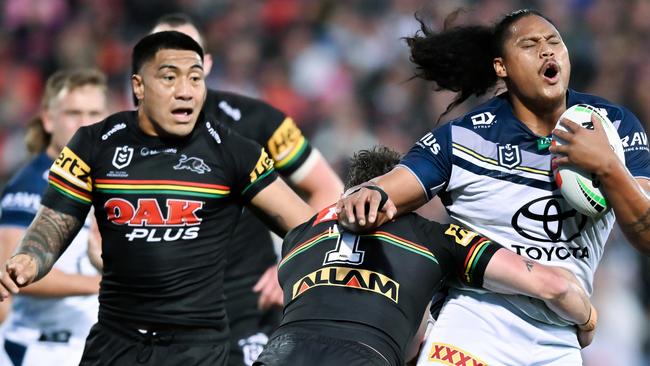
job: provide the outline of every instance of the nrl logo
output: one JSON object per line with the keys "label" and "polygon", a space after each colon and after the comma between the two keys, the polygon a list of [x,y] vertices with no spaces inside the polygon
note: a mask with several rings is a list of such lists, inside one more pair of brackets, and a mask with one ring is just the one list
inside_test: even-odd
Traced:
{"label": "nrl logo", "polygon": [[132,159],[133,155],[134,149],[126,145],[125,146],[116,148],[112,161],[113,166],[118,169],[122,169],[129,165]]}
{"label": "nrl logo", "polygon": [[196,157],[187,157],[186,155],[182,154],[179,161],[173,168],[175,170],[182,170],[186,169],[199,174],[203,174],[206,172],[211,172],[211,168],[201,159]]}
{"label": "nrl logo", "polygon": [[521,164],[521,154],[519,146],[515,145],[507,144],[504,146],[502,145],[498,146],[498,159],[499,165],[507,168],[512,169]]}

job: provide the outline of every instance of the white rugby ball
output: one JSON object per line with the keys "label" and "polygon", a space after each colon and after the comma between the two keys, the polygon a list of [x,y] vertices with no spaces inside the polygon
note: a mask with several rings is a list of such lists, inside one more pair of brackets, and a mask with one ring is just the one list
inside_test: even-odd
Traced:
{"label": "white rugby ball", "polygon": [[[582,214],[592,217],[599,217],[605,214],[610,208],[597,178],[592,174],[570,165],[558,166],[552,163],[555,180],[563,196],[572,207]],[[567,109],[561,116],[555,128],[567,131],[559,122],[565,118],[579,124],[584,128],[593,129],[591,115],[595,114],[606,133],[611,148],[624,164],[625,159],[623,148],[620,137],[614,125],[603,112],[587,104],[578,104]],[[552,144],[562,145],[563,141],[555,136],[552,136]],[[592,159],[599,159],[597,155]]]}

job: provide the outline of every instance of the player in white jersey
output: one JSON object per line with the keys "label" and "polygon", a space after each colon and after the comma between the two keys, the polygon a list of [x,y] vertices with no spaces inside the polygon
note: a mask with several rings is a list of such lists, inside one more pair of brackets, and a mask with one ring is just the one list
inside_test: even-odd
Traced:
{"label": "player in white jersey", "polygon": [[[86,337],[92,325],[97,321],[99,281],[100,276],[88,257],[89,239],[89,225],[87,221],[67,250],[56,263],[53,271],[40,282],[25,288],[11,301],[0,302],[0,307],[4,317],[11,306],[11,313],[5,325],[4,347],[13,365],[77,365],[81,357]],[[31,123],[27,139],[28,150],[36,155],[32,161],[15,175],[4,189],[0,203],[0,250],[2,263],[9,258],[37,213],[42,195],[47,187],[49,169],[63,147],[78,128],[103,119],[107,113],[106,81],[103,74],[95,70],[80,69],[60,71],[52,75],[48,80],[42,102],[42,113]]]}
{"label": "player in white jersey", "polygon": [[[436,195],[440,196],[451,218],[531,259],[570,270],[577,276],[587,291],[591,294],[593,276],[603,252],[603,247],[616,217],[631,243],[645,253],[650,252],[650,201],[643,192],[650,191],[650,156],[646,138],[633,143],[633,136],[646,136],[642,126],[632,113],[603,99],[568,89],[570,66],[568,52],[555,26],[540,13],[521,9],[508,15],[493,27],[469,26],[434,32],[423,24],[421,32],[407,40],[420,77],[436,82],[441,88],[460,92],[448,110],[474,94],[481,95],[502,79],[507,90],[462,117],[427,134],[416,143],[397,168],[371,182],[376,188],[353,191],[339,202],[339,221],[352,229],[368,229],[418,207]],[[592,333],[576,335],[576,328],[554,314],[542,304],[530,298],[473,291],[457,285],[452,288],[421,353],[418,364],[469,365],[581,365],[580,344],[587,344]],[[560,194],[551,172],[551,132],[569,143],[563,147],[552,147],[553,152],[567,155],[557,160],[558,164],[574,164],[592,173],[599,179],[613,209],[598,220],[584,216],[572,209]],[[625,147],[625,165],[618,161],[599,125],[592,131],[580,128],[571,121],[565,121],[571,132],[563,133],[552,130],[560,116],[570,105],[589,103],[608,115],[617,128]],[[378,212],[381,196],[377,189],[384,190],[389,199]]]}

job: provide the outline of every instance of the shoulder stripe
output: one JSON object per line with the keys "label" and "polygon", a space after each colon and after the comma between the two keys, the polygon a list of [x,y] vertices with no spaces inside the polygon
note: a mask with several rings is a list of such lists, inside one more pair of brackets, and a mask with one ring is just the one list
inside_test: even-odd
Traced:
{"label": "shoulder stripe", "polygon": [[182,181],[172,180],[135,180],[113,179],[96,179],[96,184],[116,184],[135,185],[142,184],[169,185],[186,186],[193,187],[210,188],[218,190],[227,190],[231,189],[228,186],[212,184],[207,184],[203,183]]}
{"label": "shoulder stripe", "polygon": [[533,187],[549,191],[553,191],[557,189],[555,181],[544,182],[540,180],[528,178],[520,175],[485,168],[474,164],[463,159],[454,157],[454,165],[474,174],[491,177],[491,178],[504,181],[515,184]]}
{"label": "shoulder stripe", "polygon": [[298,245],[285,256],[278,264],[278,268],[282,267],[285,263],[292,259],[297,255],[305,251],[315,245],[325,240],[339,237],[340,233],[328,230],[309,239]]}
{"label": "shoulder stripe", "polygon": [[59,192],[70,198],[82,203],[87,204],[91,204],[92,200],[91,201],[91,196],[86,193],[80,191],[60,180],[55,178],[54,176],[50,175],[49,180],[50,185]]}
{"label": "shoulder stripe", "polygon": [[[455,156],[464,157],[464,155],[459,152],[462,152],[472,157],[501,169],[508,169],[498,164],[497,160],[481,155],[474,151],[469,148],[455,142],[452,143],[453,149],[453,153]],[[545,177],[550,177],[553,173],[549,170],[543,170],[530,167],[522,166],[518,166],[511,169],[534,174],[539,175]]]}
{"label": "shoulder stripe", "polygon": [[387,243],[391,244],[400,248],[422,256],[436,263],[439,263],[434,254],[425,247],[405,239],[383,231],[378,231],[371,234],[359,235],[362,237],[372,237]]}

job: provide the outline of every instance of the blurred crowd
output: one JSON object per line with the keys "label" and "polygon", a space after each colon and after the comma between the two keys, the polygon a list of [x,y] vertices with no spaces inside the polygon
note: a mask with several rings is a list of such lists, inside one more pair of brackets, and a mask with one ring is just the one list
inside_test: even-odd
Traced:
{"label": "blurred crowd", "polygon": [[[356,150],[381,142],[405,153],[415,140],[437,124],[461,114],[479,100],[470,100],[439,121],[439,117],[453,97],[450,93],[435,92],[435,86],[412,78],[413,70],[406,45],[401,37],[412,35],[420,28],[413,14],[418,13],[427,24],[443,28],[446,15],[460,7],[467,9],[457,21],[491,23],[501,15],[521,7],[534,7],[553,20],[564,37],[572,59],[572,88],[599,95],[629,108],[648,126],[650,117],[650,0],[547,0],[531,1],[509,0],[179,0],[3,0],[0,14],[0,186],[27,157],[23,141],[25,125],[37,114],[44,81],[57,69],[76,66],[97,66],[109,76],[112,112],[132,108],[130,88],[130,50],[134,43],[147,32],[161,14],[182,11],[194,18],[206,33],[206,47],[216,60],[207,84],[212,87],[234,91],[264,99],[292,116],[312,142],[341,174],[345,174],[347,158]],[[587,366],[649,364],[647,340],[650,293],[650,264],[635,253],[615,230],[597,276],[595,302],[601,310],[601,328],[594,344],[584,353]]]}

